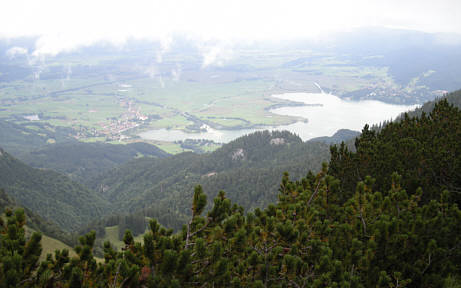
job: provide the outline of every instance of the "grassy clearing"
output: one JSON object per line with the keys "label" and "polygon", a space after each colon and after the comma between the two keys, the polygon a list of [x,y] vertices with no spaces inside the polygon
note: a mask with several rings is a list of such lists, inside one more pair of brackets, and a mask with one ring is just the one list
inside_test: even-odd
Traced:
{"label": "grassy clearing", "polygon": [[[42,233],[42,238],[41,242],[42,248],[42,252],[40,256],[40,261],[42,261],[46,259],[47,254],[50,254],[54,255],[55,250],[60,250],[67,249],[69,252],[69,256],[71,257],[76,256],[76,254],[73,249],[73,248],[62,242],[54,238],[47,236]],[[31,234],[35,232],[35,230],[31,228],[26,226],[26,237],[30,237]]]}
{"label": "grassy clearing", "polygon": [[[114,248],[120,251],[124,246],[125,245],[122,241],[118,239],[119,232],[119,228],[117,224],[116,226],[107,227],[105,228],[106,234],[104,238],[102,239],[104,243],[104,241],[108,241],[112,244]],[[143,242],[143,240],[144,234],[141,234],[134,237],[135,242]]]}
{"label": "grassy clearing", "polygon": [[173,154],[178,154],[184,152],[190,151],[192,150],[182,148],[179,144],[171,142],[157,141],[153,141],[153,143],[154,145],[168,153]]}
{"label": "grassy clearing", "polygon": [[205,145],[201,147],[205,152],[212,152],[221,147],[223,145],[217,144],[211,144],[209,145]]}
{"label": "grassy clearing", "polygon": [[60,250],[67,249],[69,252],[69,256],[72,257],[77,256],[72,247],[69,246],[60,241],[42,234],[42,242],[41,240],[42,248],[42,253],[40,257],[41,262],[42,261],[46,259],[47,254],[50,254],[54,255],[55,250]]}

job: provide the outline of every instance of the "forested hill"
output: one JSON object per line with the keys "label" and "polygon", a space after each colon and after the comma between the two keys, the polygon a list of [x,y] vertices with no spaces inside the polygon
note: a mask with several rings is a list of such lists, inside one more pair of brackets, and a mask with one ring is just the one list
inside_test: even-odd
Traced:
{"label": "forested hill", "polygon": [[[288,175],[284,175],[278,190],[278,201],[264,208],[248,212],[230,200],[224,192],[219,192],[211,207],[207,210],[207,197],[198,185],[189,199],[190,219],[177,235],[160,226],[156,220],[151,220],[143,243],[136,243],[128,230],[123,237],[125,248],[117,253],[109,242],[104,245],[104,263],[97,263],[92,254],[95,241],[95,233],[84,235],[75,250],[78,256],[70,260],[67,252],[57,252],[38,267],[34,257],[39,249],[39,236],[33,236],[27,243],[23,238],[20,228],[24,220],[20,213],[7,215],[7,224],[0,227],[1,240],[0,255],[5,263],[24,263],[24,265],[4,265],[5,269],[0,271],[0,280],[10,281],[11,287],[57,286],[70,287],[298,287],[424,287],[461,287],[461,215],[460,204],[461,162],[461,112],[442,100],[429,115],[416,119],[407,117],[399,122],[388,124],[379,132],[371,131],[366,127],[356,142],[357,152],[347,151],[343,145],[332,149],[332,160],[317,175],[310,173],[297,181],[292,181]],[[3,244],[15,241],[14,260]],[[9,279],[3,275],[16,275]],[[5,233],[12,230],[19,233]]]}
{"label": "forested hill", "polygon": [[436,103],[440,101],[441,100],[445,99],[451,104],[456,107],[461,109],[461,90],[457,90],[457,91],[452,92],[445,95],[439,99],[435,99],[434,101],[430,101],[423,104],[421,107],[407,113],[410,117],[420,116],[423,112],[427,114],[431,112],[434,108]]}
{"label": "forested hill", "polygon": [[153,145],[145,143],[134,143],[123,145],[117,145],[101,143],[68,142],[66,143],[46,145],[39,149],[24,153],[19,153],[17,157],[32,167],[52,169],[59,172],[64,173],[77,182],[84,184],[91,178],[116,166],[127,162],[137,157],[148,157],[163,158],[170,155]]}
{"label": "forested hill", "polygon": [[339,143],[348,141],[352,140],[361,134],[360,133],[360,132],[352,130],[346,129],[340,129],[331,136],[318,137],[310,139],[309,142],[324,142],[331,145],[332,144],[339,144]]}
{"label": "forested hill", "polygon": [[71,130],[70,128],[54,126],[45,123],[35,122],[26,122],[22,124],[17,124],[0,118],[0,146],[7,151],[16,156],[22,153],[33,150],[46,145],[49,143],[74,142],[78,141],[69,136]]}
{"label": "forested hill", "polygon": [[[68,245],[72,246],[75,244],[72,237],[70,233],[65,232],[54,223],[47,220],[27,208],[21,207],[25,212],[27,219],[27,226],[35,230],[35,231],[39,231],[46,235],[59,240]],[[13,209],[21,208],[12,197],[6,194],[4,190],[0,188],[0,212],[3,213],[6,208]]]}
{"label": "forested hill", "polygon": [[[125,213],[143,210],[144,215],[158,217],[157,211],[166,211],[160,219],[165,226],[176,228],[180,228],[189,214],[189,200],[195,185],[201,183],[205,191],[212,199],[218,191],[224,190],[230,199],[237,201],[247,209],[258,207],[263,207],[276,200],[279,181],[284,171],[290,172],[295,178],[304,177],[308,170],[319,171],[322,162],[329,160],[329,146],[324,143],[303,143],[299,137],[286,131],[282,132],[273,132],[265,131],[251,134],[237,139],[221,147],[213,153],[200,155],[192,153],[184,153],[163,159],[141,158],[130,162],[92,179],[90,187],[94,189],[114,205],[114,210]],[[169,215],[173,217],[162,218]]]}
{"label": "forested hill", "polygon": [[386,191],[391,189],[391,173],[396,172],[403,176],[403,185],[409,193],[415,193],[420,187],[424,192],[422,199],[426,202],[437,197],[441,189],[446,189],[450,192],[455,203],[461,206],[461,143],[461,111],[447,102],[447,98],[436,104],[430,114],[412,118],[406,115],[399,121],[389,123],[379,132],[371,130],[366,126],[355,143],[356,152],[352,152],[344,145],[332,147],[331,151],[330,174],[338,178],[341,182],[341,189],[344,199],[349,198],[353,192],[357,182],[369,175],[376,178],[374,186],[378,191]]}
{"label": "forested hill", "polygon": [[17,200],[19,204],[58,224],[64,230],[70,231],[108,212],[110,208],[107,202],[85,187],[71,180],[67,177],[52,170],[38,169],[33,168],[16,159],[0,148],[0,188],[2,188],[10,195]]}

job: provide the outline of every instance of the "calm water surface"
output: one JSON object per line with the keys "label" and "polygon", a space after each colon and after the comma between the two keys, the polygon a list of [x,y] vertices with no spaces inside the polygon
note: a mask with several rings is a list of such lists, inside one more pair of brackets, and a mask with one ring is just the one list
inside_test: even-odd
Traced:
{"label": "calm water surface", "polygon": [[269,126],[263,128],[234,130],[217,130],[207,126],[207,132],[193,133],[188,133],[179,130],[165,129],[158,129],[140,133],[139,136],[144,139],[167,141],[176,141],[188,139],[204,139],[211,140],[222,143],[226,143],[244,135],[257,131],[268,130],[287,130],[297,134],[305,141],[315,137],[326,136],[330,136],[340,129],[348,129],[360,131],[365,124],[376,124],[396,117],[401,113],[415,108],[417,105],[410,106],[389,104],[379,101],[372,100],[362,101],[348,101],[327,93],[287,93],[272,96],[276,98],[305,103],[307,106],[291,107],[284,107],[270,110],[273,114],[295,116],[304,118],[308,121],[302,121],[292,124],[273,127]]}

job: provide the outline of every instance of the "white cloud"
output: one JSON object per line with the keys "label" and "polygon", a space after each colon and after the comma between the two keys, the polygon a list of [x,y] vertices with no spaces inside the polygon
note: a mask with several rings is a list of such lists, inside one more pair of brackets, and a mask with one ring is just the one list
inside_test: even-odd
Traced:
{"label": "white cloud", "polygon": [[66,74],[66,78],[64,78],[68,81],[69,81],[72,74],[72,68],[70,64],[68,64]]}
{"label": "white cloud", "polygon": [[161,88],[165,88],[165,83],[162,77],[160,76],[158,79],[159,83],[161,87]]}
{"label": "white cloud", "polygon": [[[163,47],[167,50],[169,46],[168,39],[174,32],[181,32],[206,42],[211,39],[228,41],[289,39],[290,38],[315,37],[334,31],[342,31],[364,26],[390,26],[432,32],[461,33],[461,18],[455,14],[461,10],[461,1],[457,0],[385,0],[324,0],[320,1],[304,0],[234,0],[230,1],[208,0],[174,0],[162,1],[140,0],[125,1],[107,0],[72,0],[68,1],[56,0],[16,0],[0,2],[0,37],[39,36],[34,54],[53,55],[62,51],[68,51],[100,41],[106,41],[120,46],[129,38],[167,39]],[[162,60],[162,52],[157,59]]]}
{"label": "white cloud", "polygon": [[170,48],[173,41],[171,35],[166,35],[168,36],[161,37],[160,40],[160,50],[157,52],[156,57],[157,63],[162,63],[163,59],[163,55],[167,52],[168,52]]}
{"label": "white cloud", "polygon": [[181,77],[182,71],[181,65],[177,64],[175,68],[171,70],[171,74],[173,81],[177,82],[179,81]]}
{"label": "white cloud", "polygon": [[18,47],[16,46],[11,48],[6,51],[6,55],[11,59],[15,58],[18,55],[28,55],[28,50],[22,47]]}
{"label": "white cloud", "polygon": [[201,45],[200,49],[202,53],[203,60],[202,64],[202,68],[212,65],[221,66],[226,62],[232,59],[234,53],[232,47],[229,43],[227,44],[223,43],[211,44],[206,43]]}
{"label": "white cloud", "polygon": [[153,64],[150,65],[146,68],[140,68],[143,69],[144,74],[148,75],[151,79],[154,79],[158,73],[156,66]]}

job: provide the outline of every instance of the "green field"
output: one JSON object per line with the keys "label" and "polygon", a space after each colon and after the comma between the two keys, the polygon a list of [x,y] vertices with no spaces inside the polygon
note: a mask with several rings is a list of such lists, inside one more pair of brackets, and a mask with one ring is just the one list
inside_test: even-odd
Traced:
{"label": "green field", "polygon": [[[106,227],[105,230],[106,232],[104,238],[102,238],[102,241],[109,241],[118,251],[122,250],[120,249],[126,246],[125,245],[122,241],[118,239],[119,231],[119,227],[117,226],[113,226],[109,227]],[[144,234],[141,234],[134,237],[134,241],[143,243],[143,240]]]}
{"label": "green field", "polygon": [[[42,235],[41,243],[42,247],[42,252],[40,256],[40,261],[46,260],[47,254],[51,254],[54,255],[55,250],[60,250],[67,249],[69,252],[69,256],[71,257],[76,256],[76,254],[73,249],[73,248],[62,242],[58,240],[43,234]],[[29,237],[35,230],[31,228],[26,226],[26,236]]]}
{"label": "green field", "polygon": [[[7,82],[0,82],[0,118],[23,124],[29,120],[72,129],[71,136],[82,141],[93,142],[123,143],[135,139],[140,132],[161,128],[182,130],[190,132],[198,131],[204,124],[216,129],[237,129],[291,124],[298,119],[292,117],[277,115],[268,112],[270,107],[288,102],[270,96],[274,94],[289,92],[317,92],[316,82],[326,90],[340,96],[344,94],[362,89],[404,89],[408,92],[419,87],[419,78],[414,78],[408,87],[399,87],[389,73],[388,67],[358,65],[345,56],[296,49],[288,51],[275,51],[243,50],[226,66],[200,67],[200,55],[176,53],[165,55],[163,63],[150,63],[145,60],[156,55],[151,51],[137,51],[124,54],[120,51],[95,54],[88,53],[84,56],[75,54],[63,54],[39,65],[39,73]],[[173,143],[158,143],[168,153],[177,153],[185,150]]]}

